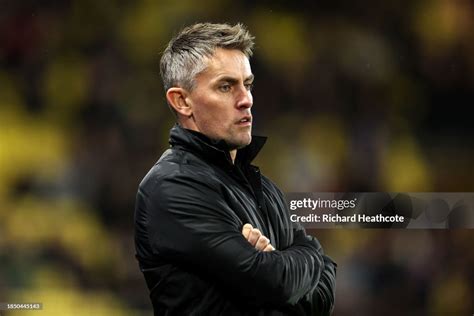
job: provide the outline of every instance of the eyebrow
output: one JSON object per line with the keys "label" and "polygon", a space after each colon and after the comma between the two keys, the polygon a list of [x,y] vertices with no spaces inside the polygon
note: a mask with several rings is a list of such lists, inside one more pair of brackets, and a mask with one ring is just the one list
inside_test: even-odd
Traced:
{"label": "eyebrow", "polygon": [[254,75],[252,74],[243,81],[253,81],[254,79]]}
{"label": "eyebrow", "polygon": [[[228,76],[223,76],[216,81],[219,82],[228,82],[234,84],[238,82],[239,80],[234,77]],[[244,81],[245,82],[252,81],[254,80],[254,76],[252,73],[251,75],[247,77]]]}

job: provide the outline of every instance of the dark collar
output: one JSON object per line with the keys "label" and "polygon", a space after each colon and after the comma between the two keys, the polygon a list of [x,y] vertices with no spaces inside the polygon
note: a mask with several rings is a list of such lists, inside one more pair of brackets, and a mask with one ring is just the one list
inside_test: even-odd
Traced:
{"label": "dark collar", "polygon": [[[232,161],[230,155],[228,146],[226,142],[222,140],[213,140],[201,133],[183,128],[177,124],[171,129],[169,142],[171,146],[180,146],[187,150],[197,154],[218,164],[232,165]],[[257,155],[262,148],[266,141],[266,137],[252,135],[252,140],[249,145],[237,151],[235,163],[241,165],[249,165]]]}

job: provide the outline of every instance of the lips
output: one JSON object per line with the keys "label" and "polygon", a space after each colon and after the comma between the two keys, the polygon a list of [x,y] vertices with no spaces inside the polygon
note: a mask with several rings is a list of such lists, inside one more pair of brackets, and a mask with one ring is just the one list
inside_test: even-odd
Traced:
{"label": "lips", "polygon": [[236,123],[242,125],[250,125],[252,121],[252,116],[250,115],[246,116],[245,116],[238,120]]}

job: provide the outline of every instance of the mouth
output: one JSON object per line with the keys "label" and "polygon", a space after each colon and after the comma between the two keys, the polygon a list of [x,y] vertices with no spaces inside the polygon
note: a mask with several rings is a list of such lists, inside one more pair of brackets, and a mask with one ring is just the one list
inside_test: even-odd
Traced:
{"label": "mouth", "polygon": [[251,126],[252,122],[252,116],[248,115],[243,117],[239,120],[236,123],[241,126]]}

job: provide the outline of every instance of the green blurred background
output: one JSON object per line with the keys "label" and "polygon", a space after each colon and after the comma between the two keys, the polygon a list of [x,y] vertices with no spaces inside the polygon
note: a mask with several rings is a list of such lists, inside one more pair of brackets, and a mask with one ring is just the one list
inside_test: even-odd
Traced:
{"label": "green blurred background", "polygon": [[[152,315],[145,283],[134,257],[133,234],[133,210],[137,184],[167,146],[168,131],[175,120],[166,105],[158,70],[159,57],[168,40],[182,27],[193,22],[244,22],[256,37],[255,55],[251,62],[256,77],[254,95],[255,131],[270,137],[257,162],[265,173],[287,192],[334,191],[473,192],[473,122],[471,111],[474,93],[474,2],[465,0],[333,2],[296,1],[178,1],[126,0],[0,1],[0,302],[43,302],[43,311],[0,311],[0,315]],[[473,230],[336,230],[311,231],[339,264],[336,315],[471,315],[474,311],[474,253],[472,249]]]}

